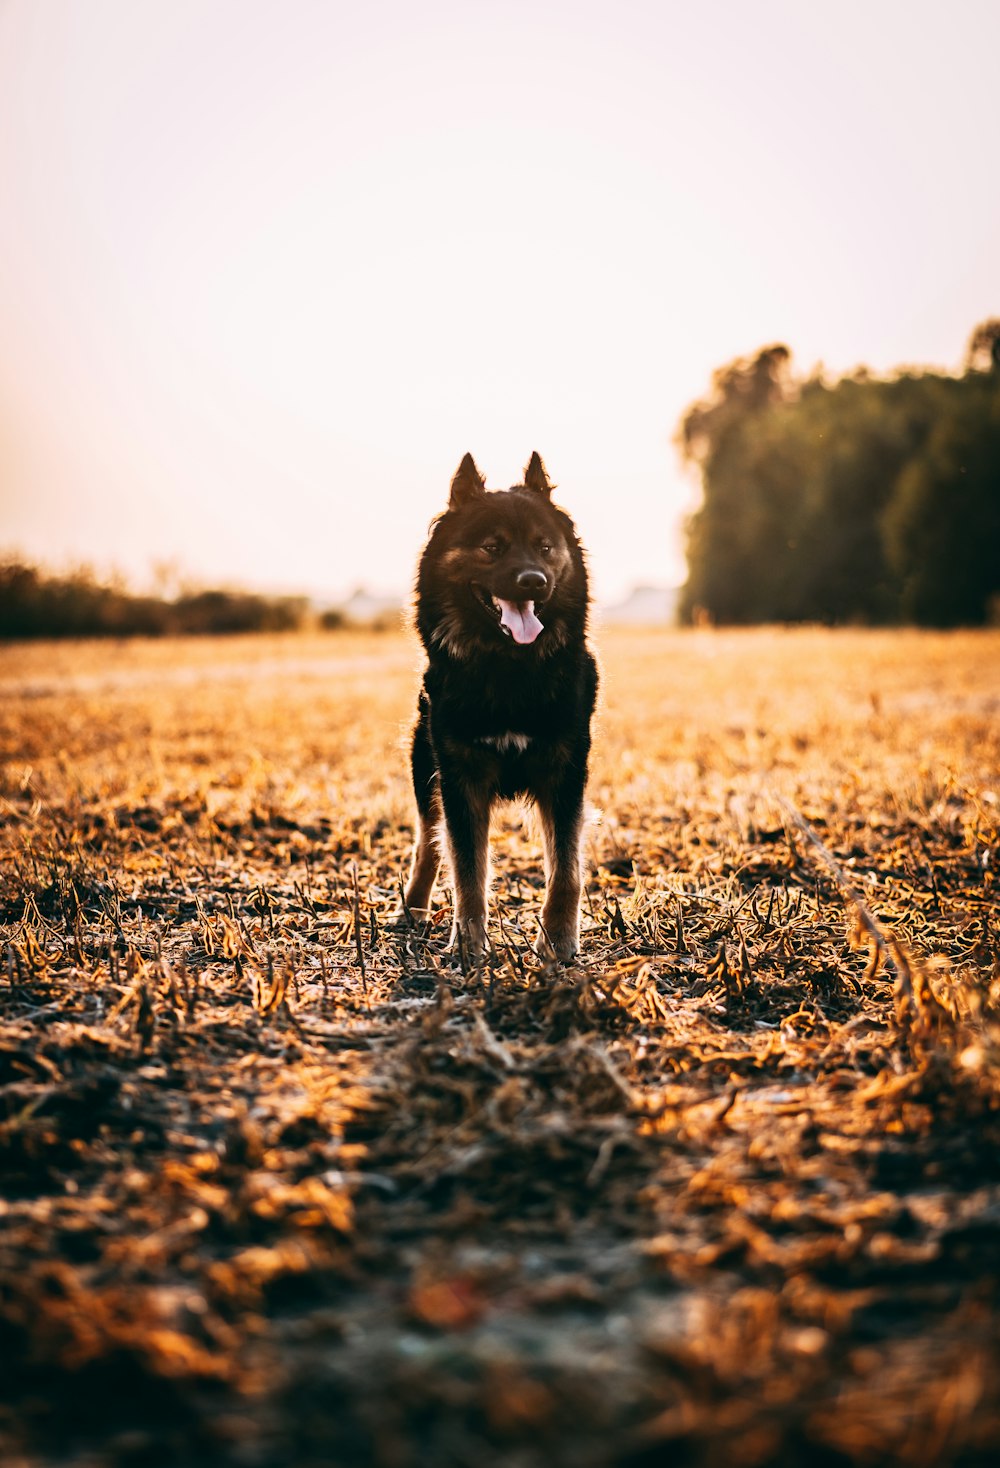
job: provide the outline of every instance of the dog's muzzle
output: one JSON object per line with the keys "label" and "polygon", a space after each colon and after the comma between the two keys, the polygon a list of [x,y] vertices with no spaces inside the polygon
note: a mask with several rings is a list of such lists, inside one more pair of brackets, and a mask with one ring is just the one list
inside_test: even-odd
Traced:
{"label": "dog's muzzle", "polygon": [[528,569],[520,572],[516,578],[517,588],[532,596],[547,592],[549,588],[548,578],[544,572],[536,569]]}

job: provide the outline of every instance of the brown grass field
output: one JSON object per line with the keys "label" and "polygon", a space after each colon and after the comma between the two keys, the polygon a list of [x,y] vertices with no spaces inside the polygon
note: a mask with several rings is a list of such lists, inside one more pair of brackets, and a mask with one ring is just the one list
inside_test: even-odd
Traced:
{"label": "brown grass field", "polygon": [[591,788],[583,956],[572,970],[545,969],[531,954],[541,883],[539,843],[525,811],[502,811],[494,835],[493,950],[481,971],[455,969],[444,949],[450,911],[446,888],[427,934],[390,928],[413,829],[404,746],[420,661],[402,634],[0,648],[0,1460],[5,1464],[474,1468],[810,1464],[988,1465],[1000,1461],[1000,954],[996,910],[1000,812],[1000,634],[763,631],[599,634],[604,683]]}

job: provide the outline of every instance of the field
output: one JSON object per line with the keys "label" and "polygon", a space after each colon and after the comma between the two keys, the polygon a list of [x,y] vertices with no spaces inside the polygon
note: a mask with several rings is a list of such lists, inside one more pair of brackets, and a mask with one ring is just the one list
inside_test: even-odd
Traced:
{"label": "field", "polygon": [[446,953],[447,889],[427,933],[392,928],[413,825],[403,747],[420,664],[415,643],[394,634],[0,648],[0,1461],[6,1464],[477,1468],[810,1464],[987,1465],[1000,1461],[1000,948],[996,912],[1000,814],[1000,634],[765,631],[598,634],[604,685],[590,795],[583,956],[574,969],[544,968],[531,953],[540,894],[539,843],[528,812],[505,808],[495,826],[493,948],[484,967],[462,971]]}

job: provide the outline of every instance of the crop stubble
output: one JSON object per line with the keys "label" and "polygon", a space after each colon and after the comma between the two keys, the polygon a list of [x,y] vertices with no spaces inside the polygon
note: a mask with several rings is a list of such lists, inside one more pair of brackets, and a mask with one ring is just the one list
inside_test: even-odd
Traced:
{"label": "crop stubble", "polygon": [[607,634],[589,827],[583,958],[573,970],[543,969],[530,952],[542,884],[537,836],[523,811],[503,811],[495,837],[493,949],[483,969],[458,971],[446,957],[447,896],[427,933],[390,928],[412,831],[403,744],[418,664],[413,644],[394,635],[10,649],[1,651],[0,1038],[0,1456],[9,1462],[453,1465],[988,1463],[1000,1452],[998,1277],[1000,1250],[1000,974],[995,906],[1000,755],[1000,635],[798,631]]}

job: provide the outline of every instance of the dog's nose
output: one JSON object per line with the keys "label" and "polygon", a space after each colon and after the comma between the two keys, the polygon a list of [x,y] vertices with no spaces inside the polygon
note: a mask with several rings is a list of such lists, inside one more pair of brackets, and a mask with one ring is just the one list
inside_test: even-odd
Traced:
{"label": "dog's nose", "polygon": [[527,592],[539,592],[545,590],[548,583],[546,575],[538,570],[524,570],[518,574],[517,579],[518,588]]}

